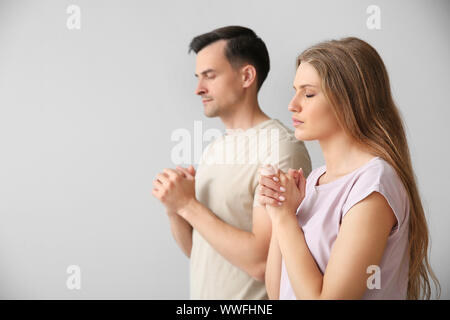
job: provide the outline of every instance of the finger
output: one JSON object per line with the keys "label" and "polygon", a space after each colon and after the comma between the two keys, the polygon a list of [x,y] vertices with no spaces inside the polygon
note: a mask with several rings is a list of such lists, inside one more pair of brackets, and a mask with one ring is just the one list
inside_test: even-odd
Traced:
{"label": "finger", "polygon": [[193,175],[185,168],[177,166],[177,170],[181,173],[183,174],[181,175],[187,178],[193,178]]}
{"label": "finger", "polygon": [[157,175],[157,180],[159,180],[165,188],[166,187],[168,186],[170,182],[169,177],[165,174],[161,173]]}
{"label": "finger", "polygon": [[289,168],[288,173],[289,176],[294,179],[295,184],[298,188],[299,182],[298,184],[299,180],[299,175],[298,171],[293,169]]}
{"label": "finger", "polygon": [[294,180],[295,184],[297,187],[298,188],[299,188],[300,182],[300,177],[297,171],[296,171]]}
{"label": "finger", "polygon": [[186,169],[180,166],[176,166],[176,170],[184,177],[188,177],[188,175],[190,175]]}
{"label": "finger", "polygon": [[167,168],[166,168],[162,171],[165,173],[169,176],[170,180],[172,180],[172,181],[179,178],[181,175],[180,173],[175,170]]}
{"label": "finger", "polygon": [[281,186],[279,182],[275,182],[273,179],[266,176],[260,176],[260,179],[259,184],[263,186],[272,189],[277,192],[285,192],[285,188]]}
{"label": "finger", "polygon": [[284,201],[285,199],[285,197],[284,196],[279,194],[280,193],[275,192],[271,189],[267,188],[263,186],[261,186],[260,189],[260,195],[261,195],[272,198],[277,201]]}
{"label": "finger", "polygon": [[280,182],[279,181],[278,175],[266,175],[260,174],[259,177],[265,177],[276,182]]}
{"label": "finger", "polygon": [[269,164],[263,166],[258,168],[258,173],[259,171],[260,176],[265,176],[270,178],[277,182],[279,182],[279,171],[277,166],[273,166]]}
{"label": "finger", "polygon": [[259,199],[260,204],[263,205],[279,206],[283,204],[282,203],[273,199],[269,197],[264,196],[260,196]]}
{"label": "finger", "polygon": [[152,189],[152,195],[158,199],[160,199],[159,195],[159,191],[156,189]]}
{"label": "finger", "polygon": [[299,180],[302,180],[306,181],[306,178],[304,176],[303,169],[301,168],[299,169],[297,175],[298,173]]}
{"label": "finger", "polygon": [[283,186],[284,185],[287,183],[288,179],[288,175],[286,175],[281,169],[280,172],[280,176],[279,174],[280,182]]}
{"label": "finger", "polygon": [[303,170],[301,167],[299,170],[299,183],[300,187],[299,189],[304,193],[306,190],[306,178],[304,176]]}
{"label": "finger", "polygon": [[269,164],[267,164],[258,168],[258,172],[262,175],[269,176],[273,175],[277,175],[277,168],[276,168]]}
{"label": "finger", "polygon": [[154,180],[153,183],[152,182],[154,188],[158,190],[164,188],[163,184],[159,181],[158,180]]}
{"label": "finger", "polygon": [[299,174],[300,175],[304,177],[304,173],[302,168],[301,168],[298,170]]}
{"label": "finger", "polygon": [[299,172],[297,170],[293,170],[292,174],[290,176],[296,179],[298,179],[299,175]]}
{"label": "finger", "polygon": [[188,167],[188,170],[192,176],[195,176],[196,172],[195,168],[191,165]]}
{"label": "finger", "polygon": [[164,196],[164,191],[155,189],[152,189],[152,193],[154,197],[156,197],[159,201],[163,202]]}
{"label": "finger", "polygon": [[176,169],[183,177],[187,177],[186,172],[182,169],[185,169],[177,166]]}

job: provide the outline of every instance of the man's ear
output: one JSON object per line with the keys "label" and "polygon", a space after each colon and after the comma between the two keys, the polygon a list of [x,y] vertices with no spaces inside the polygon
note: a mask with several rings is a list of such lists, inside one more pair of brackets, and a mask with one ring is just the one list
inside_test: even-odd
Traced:
{"label": "man's ear", "polygon": [[254,83],[256,83],[256,70],[254,66],[249,64],[248,65],[244,65],[241,69],[242,80],[243,86],[244,88],[248,88]]}

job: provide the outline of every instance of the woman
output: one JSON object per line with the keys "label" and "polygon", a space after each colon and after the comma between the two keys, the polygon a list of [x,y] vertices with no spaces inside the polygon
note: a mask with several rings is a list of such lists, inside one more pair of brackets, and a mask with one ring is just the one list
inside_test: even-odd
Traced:
{"label": "woman", "polygon": [[406,299],[431,298],[430,276],[440,293],[440,286],[428,262],[428,229],[413,170],[403,124],[392,97],[386,68],[376,50],[364,41],[355,37],[320,43],[304,51],[297,59],[297,70],[294,82],[295,95],[290,103],[296,138],[300,140],[318,140],[327,164],[314,170],[306,180],[301,171],[260,175],[260,203],[265,205],[272,222],[272,235],[266,269],[266,286],[270,299]]}

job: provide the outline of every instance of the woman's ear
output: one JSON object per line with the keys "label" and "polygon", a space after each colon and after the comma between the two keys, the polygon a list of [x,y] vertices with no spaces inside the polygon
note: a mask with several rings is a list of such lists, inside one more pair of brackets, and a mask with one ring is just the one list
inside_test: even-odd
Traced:
{"label": "woman's ear", "polygon": [[244,88],[248,88],[254,83],[256,83],[256,70],[254,66],[249,64],[244,66],[243,66],[241,70],[243,85]]}

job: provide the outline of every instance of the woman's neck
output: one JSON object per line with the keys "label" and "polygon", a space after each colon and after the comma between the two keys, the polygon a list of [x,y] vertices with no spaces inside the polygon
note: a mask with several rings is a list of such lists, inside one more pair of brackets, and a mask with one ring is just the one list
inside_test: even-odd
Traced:
{"label": "woman's neck", "polygon": [[342,132],[341,133],[337,133],[325,139],[319,140],[320,145],[323,153],[326,165],[326,173],[328,177],[336,178],[347,174],[357,169],[372,159],[374,155],[370,153],[359,145],[350,137]]}

